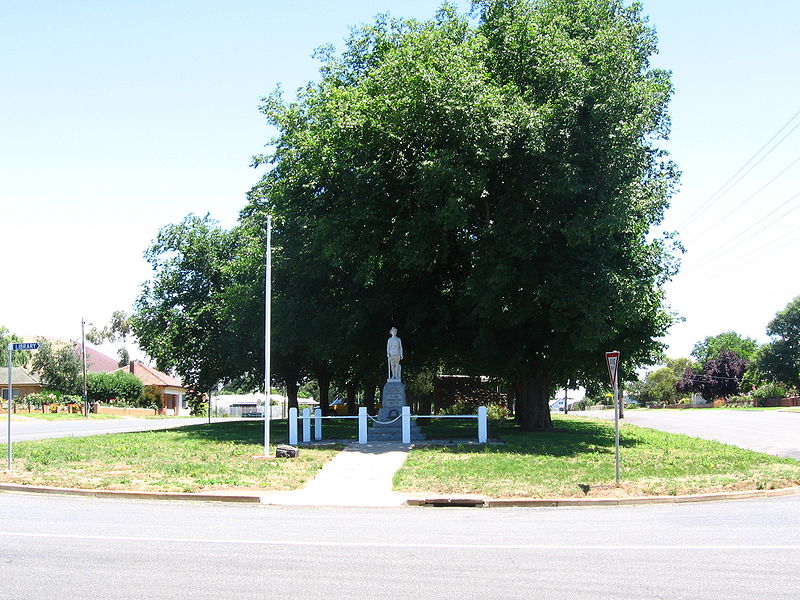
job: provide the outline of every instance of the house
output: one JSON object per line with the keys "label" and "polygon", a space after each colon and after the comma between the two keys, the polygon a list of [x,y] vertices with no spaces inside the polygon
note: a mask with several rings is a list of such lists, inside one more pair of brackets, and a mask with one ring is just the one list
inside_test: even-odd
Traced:
{"label": "house", "polygon": [[[85,346],[86,356],[86,368],[88,373],[109,373],[120,369],[119,361],[100,352],[87,345]],[[80,344],[75,343],[73,346],[73,351],[78,357],[82,359],[82,349]]]}
{"label": "house", "polygon": [[[37,392],[42,390],[42,385],[39,377],[22,367],[12,367],[12,378],[11,380],[13,396],[17,401],[32,393]],[[0,386],[2,389],[2,396],[3,400],[7,400],[8,396],[8,368],[0,368]]]}
{"label": "house", "polygon": [[154,392],[160,395],[162,408],[161,413],[170,416],[187,416],[191,414],[186,395],[189,390],[176,378],[144,364],[138,361],[131,361],[128,366],[116,370],[131,373],[141,380],[147,391]]}

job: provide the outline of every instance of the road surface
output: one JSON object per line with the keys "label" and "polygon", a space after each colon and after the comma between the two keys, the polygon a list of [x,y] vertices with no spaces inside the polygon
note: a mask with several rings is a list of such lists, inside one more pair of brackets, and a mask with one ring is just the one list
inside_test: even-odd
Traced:
{"label": "road surface", "polygon": [[[640,409],[626,411],[622,422],[712,440],[778,456],[794,458],[800,461],[800,413],[779,411],[692,409]],[[600,411],[578,411],[570,414],[614,420],[614,411],[609,410]]]}
{"label": "road surface", "polygon": [[57,598],[162,598],[223,599],[254,598],[469,600],[538,598],[543,600],[604,599],[732,600],[745,599],[796,600],[800,586],[800,497],[709,503],[604,508],[512,509],[402,508],[389,509],[299,508],[89,499],[0,493],[0,598],[28,599]]}
{"label": "road surface", "polygon": [[[157,419],[127,418],[116,419],[87,420],[83,419],[71,419],[48,421],[30,418],[24,419],[12,418],[11,433],[12,442],[20,441],[64,437],[82,437],[110,433],[116,433],[168,429],[192,425],[208,423],[208,417],[190,418]],[[0,443],[7,443],[7,415],[0,415]],[[229,422],[236,419],[220,419],[212,418],[212,423],[219,422]]]}

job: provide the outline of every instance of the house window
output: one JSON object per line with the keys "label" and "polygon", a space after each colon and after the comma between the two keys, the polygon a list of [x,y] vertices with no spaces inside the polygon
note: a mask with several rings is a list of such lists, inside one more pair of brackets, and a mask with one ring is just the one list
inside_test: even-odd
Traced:
{"label": "house window", "polygon": [[[16,399],[20,397],[21,391],[19,388],[15,388],[14,390],[13,388],[13,397]],[[3,388],[2,391],[2,398],[3,400],[7,400],[8,396],[8,388]]]}
{"label": "house window", "polygon": [[188,400],[185,395],[182,395],[181,405],[183,409],[187,409],[188,407]]}

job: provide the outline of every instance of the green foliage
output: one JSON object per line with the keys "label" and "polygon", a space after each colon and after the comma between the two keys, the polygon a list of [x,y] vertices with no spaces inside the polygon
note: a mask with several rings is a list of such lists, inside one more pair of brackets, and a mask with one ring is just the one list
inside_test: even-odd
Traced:
{"label": "green foliage", "polygon": [[602,350],[617,347],[629,366],[654,361],[661,348],[653,339],[664,334],[674,317],[664,310],[663,285],[675,270],[670,239],[651,235],[649,226],[659,223],[678,174],[655,144],[669,130],[666,106],[672,91],[668,73],[649,67],[657,41],[638,9],[614,0],[485,1],[476,1],[477,27],[447,4],[428,22],[383,18],[352,32],[342,56],[324,52],[320,80],[300,90],[297,100],[286,104],[279,91],[264,100],[262,111],[278,132],[271,154],[255,160],[271,166],[243,212],[243,230],[261,233],[267,212],[275,216],[276,268],[276,325],[282,332],[277,352],[296,369],[365,370],[375,352],[374,339],[392,323],[414,344],[405,368],[444,363],[516,382],[518,416],[528,429],[551,427],[547,400],[556,381],[605,379]]}
{"label": "green foliage", "polygon": [[75,395],[64,394],[58,391],[52,390],[44,390],[29,394],[24,397],[21,402],[29,403],[36,408],[41,408],[47,404],[65,404],[82,403],[82,397]]}
{"label": "green foliage", "polygon": [[[12,333],[5,327],[0,324],[0,349],[2,349],[2,356],[3,354],[2,364],[7,364],[7,348],[9,343],[19,343],[24,342],[22,338]],[[12,354],[12,366],[17,366],[26,367],[31,359],[31,351],[14,351]]]}
{"label": "green foliage", "polygon": [[782,398],[787,396],[788,388],[782,384],[775,382],[769,382],[755,389],[752,393],[752,397],[759,399],[776,398]]}
{"label": "green foliage", "polygon": [[66,345],[55,349],[46,338],[38,338],[39,348],[32,360],[31,367],[40,377],[44,387],[66,394],[80,394],[82,390],[82,362],[80,358],[73,350],[72,346]]}
{"label": "green foliage", "polygon": [[87,373],[87,393],[90,400],[94,401],[105,402],[112,399],[116,399],[134,403],[141,399],[144,389],[141,380],[131,373],[120,371],[110,373]]}
{"label": "green foliage", "polygon": [[145,386],[143,393],[139,402],[139,405],[143,408],[151,408],[160,413],[165,407],[163,398],[158,388],[154,386]]}
{"label": "green foliage", "polygon": [[208,413],[208,402],[206,397],[201,393],[189,391],[186,396],[190,410],[190,414],[193,416],[206,416]]}
{"label": "green foliage", "polygon": [[[462,401],[457,401],[442,410],[440,414],[449,415],[472,415],[477,414],[477,407],[473,403]],[[503,404],[492,403],[487,405],[487,419],[502,420],[510,418],[511,414],[507,407]]]}
{"label": "green foliage", "polygon": [[672,359],[666,358],[666,366],[647,374],[643,379],[630,384],[627,388],[640,404],[673,404],[679,402],[681,396],[676,389],[676,385],[680,380],[686,369],[692,367],[692,361],[687,358]]}
{"label": "green foliage", "polygon": [[129,321],[143,351],[156,360],[158,370],[177,372],[186,384],[197,389],[208,389],[238,373],[236,365],[238,337],[247,330],[238,323],[227,318],[228,308],[223,301],[229,282],[228,267],[236,252],[233,234],[223,230],[210,218],[189,215],[181,223],[164,226],[145,254],[154,271],[153,279],[146,283],[135,305],[136,311]]}
{"label": "green foliage", "polygon": [[696,343],[693,348],[691,354],[701,366],[710,360],[717,358],[723,350],[733,352],[748,362],[752,360],[759,346],[754,338],[744,337],[733,331],[729,331],[713,336],[708,336],[702,341]]}
{"label": "green foliage", "polygon": [[767,325],[767,333],[772,339],[771,343],[767,344],[760,349],[755,358],[755,369],[766,378],[783,383],[796,388],[800,388],[800,295],[783,310],[777,313],[774,319]]}

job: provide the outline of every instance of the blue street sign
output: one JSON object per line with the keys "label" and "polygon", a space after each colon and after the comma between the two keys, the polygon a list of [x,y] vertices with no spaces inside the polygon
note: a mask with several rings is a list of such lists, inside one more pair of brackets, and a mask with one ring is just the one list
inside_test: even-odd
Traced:
{"label": "blue street sign", "polygon": [[13,351],[35,350],[39,348],[39,343],[14,343],[11,345]]}

